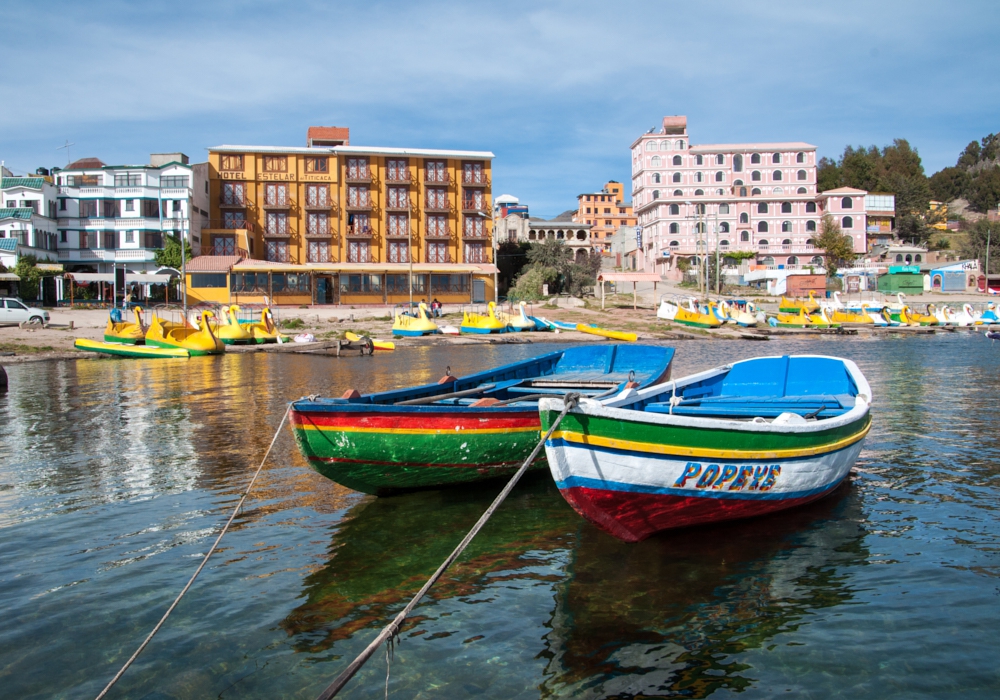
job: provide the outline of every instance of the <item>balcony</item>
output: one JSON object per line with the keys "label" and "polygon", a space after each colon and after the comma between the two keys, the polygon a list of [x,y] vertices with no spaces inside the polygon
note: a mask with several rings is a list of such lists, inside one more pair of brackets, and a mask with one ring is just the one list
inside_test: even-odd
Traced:
{"label": "balcony", "polygon": [[448,200],[443,201],[439,200],[435,201],[431,200],[427,200],[424,204],[424,210],[429,213],[455,214],[455,211]]}
{"label": "balcony", "polygon": [[477,187],[490,187],[491,183],[490,178],[484,173],[478,172],[467,173],[469,172],[463,172],[462,177],[462,183],[464,186]]}
{"label": "balcony", "polygon": [[388,212],[394,212],[415,213],[408,199],[398,199],[395,201],[390,201],[386,204],[385,209]]}
{"label": "balcony", "polygon": [[311,201],[307,200],[302,208],[307,211],[326,212],[332,212],[335,216],[339,214],[340,209],[338,204],[335,202],[330,200],[320,201]]}
{"label": "balcony", "polygon": [[222,194],[219,199],[219,206],[222,208],[243,208],[247,206],[247,199],[245,195],[241,194]]}
{"label": "balcony", "polygon": [[408,240],[410,237],[410,230],[411,229],[407,228],[402,230],[399,229],[393,230],[390,229],[386,231],[386,238]]}
{"label": "balcony", "polygon": [[110,263],[119,262],[154,262],[156,249],[135,248],[133,249],[62,249],[58,250],[58,256],[61,261],[72,262],[106,262]]}
{"label": "balcony", "polygon": [[[352,251],[348,248],[348,254],[345,262],[362,264],[369,263],[379,263],[378,257],[376,252],[370,249],[360,254],[351,255]],[[374,292],[369,292],[366,290],[352,290],[348,293],[354,294],[369,293],[382,295],[381,290]]]}
{"label": "balcony", "polygon": [[453,233],[450,226],[446,225],[444,228],[428,229],[424,235],[425,239],[432,240],[446,240],[451,238]]}
{"label": "balcony", "polygon": [[326,239],[337,235],[336,227],[330,226],[329,225],[325,227],[315,227],[311,228],[307,226],[305,233],[305,238],[316,239]]}
{"label": "balcony", "polygon": [[365,170],[363,171],[357,170],[353,172],[349,171],[348,172],[345,177],[345,182],[352,184],[370,184],[373,180],[371,170]]}
{"label": "balcony", "polygon": [[261,209],[268,210],[288,210],[294,208],[294,200],[290,197],[274,197],[270,198],[265,198]]}
{"label": "balcony", "polygon": [[462,212],[466,214],[489,214],[485,200],[463,200],[462,207]]}
{"label": "balcony", "polygon": [[485,230],[481,231],[463,231],[462,238],[465,240],[476,240],[483,241],[488,240],[489,236],[487,234]]}
{"label": "balcony", "polygon": [[450,251],[446,251],[444,254],[439,253],[435,255],[428,255],[426,262],[433,264],[449,264],[455,262],[450,253]]}
{"label": "balcony", "polygon": [[429,186],[449,186],[453,183],[449,172],[445,171],[443,172],[425,172],[425,184]]}
{"label": "balcony", "polygon": [[402,185],[407,185],[412,184],[412,172],[408,169],[394,171],[390,170],[386,170],[386,176],[385,180],[387,184]]}
{"label": "balcony", "polygon": [[255,231],[255,226],[253,222],[245,218],[234,219],[210,220],[207,226],[203,226],[203,231],[208,229],[228,231],[245,230],[251,232]]}
{"label": "balcony", "polygon": [[350,238],[371,239],[373,235],[373,231],[370,225],[359,225],[357,226],[348,226],[346,237]]}
{"label": "balcony", "polygon": [[350,212],[357,212],[372,211],[372,200],[368,197],[363,198],[355,198],[347,202],[346,206],[346,210]]}
{"label": "balcony", "polygon": [[295,235],[296,232],[294,227],[290,223],[282,226],[264,227],[262,233],[265,238],[282,239],[287,239]]}

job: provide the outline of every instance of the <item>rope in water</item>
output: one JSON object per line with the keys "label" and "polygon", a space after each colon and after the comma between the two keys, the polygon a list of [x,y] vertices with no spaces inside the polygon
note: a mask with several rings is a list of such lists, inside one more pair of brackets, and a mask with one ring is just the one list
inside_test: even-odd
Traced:
{"label": "rope in water", "polygon": [[289,403],[279,425],[261,462],[236,506],[210,549],[190,579],[150,633],[114,677],[94,700],[101,700],[119,680],[146,647],[153,637],[160,629],[201,572],[216,549],[248,496],[270,454],[291,409],[291,403]]}
{"label": "rope in water", "polygon": [[[537,456],[543,446],[570,410],[577,405],[580,397],[579,393],[568,393],[563,397],[564,407],[551,426],[519,469],[511,478],[497,497],[455,549],[445,560],[406,606],[329,686],[318,696],[317,700],[328,700],[336,696],[369,659],[383,642],[394,639],[398,634],[399,628],[425,594],[459,556],[506,498],[524,473]],[[388,690],[388,677],[386,686]]]}

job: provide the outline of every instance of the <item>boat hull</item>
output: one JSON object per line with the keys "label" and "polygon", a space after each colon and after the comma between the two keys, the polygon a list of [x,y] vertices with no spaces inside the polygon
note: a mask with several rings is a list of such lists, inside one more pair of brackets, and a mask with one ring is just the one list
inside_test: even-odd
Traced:
{"label": "boat hull", "polygon": [[104,335],[104,341],[110,343],[117,343],[133,345],[144,343],[144,339],[141,333],[137,336],[132,335],[126,336],[121,336],[106,332]]}
{"label": "boat hull", "polygon": [[84,339],[77,339],[74,344],[75,349],[122,357],[141,358],[187,358],[191,355],[187,350],[172,348],[165,348],[148,345],[137,345],[133,343],[128,343],[108,341],[103,342]]}
{"label": "boat hull", "polygon": [[[829,494],[847,477],[859,453],[871,422],[867,411],[859,419],[838,427],[806,433],[785,433],[733,428],[727,429],[624,421],[619,417],[569,414],[546,444],[547,459],[558,488],[573,508],[600,528],[624,541],[637,542],[659,531],[762,515],[807,503]],[[556,415],[542,408],[542,427],[550,426]]]}
{"label": "boat hull", "polygon": [[[291,421],[298,446],[313,468],[323,476],[352,489],[374,495],[381,495],[481,481],[512,474],[527,457],[539,439],[539,416],[536,408],[469,408],[344,406],[341,410],[323,411],[292,408]],[[544,469],[543,461],[533,467]]]}

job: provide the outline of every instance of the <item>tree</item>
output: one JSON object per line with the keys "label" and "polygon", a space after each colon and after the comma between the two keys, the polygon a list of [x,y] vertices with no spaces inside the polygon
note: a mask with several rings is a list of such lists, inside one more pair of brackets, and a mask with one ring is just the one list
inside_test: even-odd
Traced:
{"label": "tree", "polygon": [[[173,235],[167,234],[164,240],[164,246],[162,249],[155,251],[154,258],[156,264],[162,267],[169,267],[178,270],[182,268],[181,253],[181,243],[179,238]],[[185,245],[184,251],[186,260],[190,260],[193,256],[190,246]]]}
{"label": "tree", "polygon": [[37,268],[37,257],[29,254],[20,256],[12,271],[20,278],[19,289],[20,295],[23,299],[33,301],[38,298],[39,284],[43,275],[42,271]]}
{"label": "tree", "polygon": [[998,242],[1000,242],[1000,224],[984,219],[977,221],[967,230],[965,239],[960,248],[962,257],[968,259],[978,259],[981,270],[985,271],[987,267],[986,250],[989,242],[989,269],[991,273],[1000,272],[1000,250],[998,250]]}
{"label": "tree", "polygon": [[966,196],[972,209],[978,212],[984,213],[1000,206],[1000,167],[994,165],[992,168],[980,170],[975,177],[971,179],[966,191]]}
{"label": "tree", "polygon": [[554,269],[540,265],[533,265],[528,267],[522,272],[509,292],[507,297],[513,301],[536,301],[544,298],[542,292],[543,285],[555,283],[559,273]]}
{"label": "tree", "polygon": [[531,247],[527,242],[511,241],[505,241],[498,246],[497,253],[497,266],[499,270],[499,279],[502,289],[509,289],[524,267],[528,263],[527,252]]}
{"label": "tree", "polygon": [[820,192],[836,188],[841,186],[841,171],[835,160],[825,157],[820,159],[817,168],[817,187]]}
{"label": "tree", "polygon": [[528,262],[533,265],[540,265],[560,271],[571,262],[572,252],[565,244],[557,240],[548,238],[541,242],[531,243],[527,255]]}
{"label": "tree", "polygon": [[931,176],[928,182],[932,196],[935,200],[947,203],[953,200],[964,196],[973,180],[968,172],[962,168],[953,166],[945,168]]}
{"label": "tree", "polygon": [[834,277],[838,269],[854,261],[856,257],[854,250],[853,239],[849,236],[844,235],[840,226],[828,212],[823,216],[821,224],[821,232],[815,243],[816,247],[825,251],[826,259],[827,276]]}

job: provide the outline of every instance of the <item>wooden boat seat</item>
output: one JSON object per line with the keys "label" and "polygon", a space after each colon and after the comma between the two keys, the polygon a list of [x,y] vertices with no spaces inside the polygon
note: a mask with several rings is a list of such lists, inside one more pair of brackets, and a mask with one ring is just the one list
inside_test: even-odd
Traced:
{"label": "wooden boat seat", "polygon": [[[857,390],[845,366],[837,359],[821,357],[795,357],[783,356],[778,358],[763,358],[735,364],[722,381],[717,394],[725,396],[783,396],[856,394]],[[685,398],[691,397],[690,392],[685,392]]]}
{"label": "wooden boat seat", "polygon": [[803,416],[811,414],[820,419],[842,415],[855,406],[855,396],[848,394],[839,395],[714,397],[686,401],[673,407],[672,411],[669,403],[657,403],[648,405],[645,410],[649,412],[688,416],[737,418],[742,417],[751,418],[756,417],[773,418],[783,413],[795,413]]}

